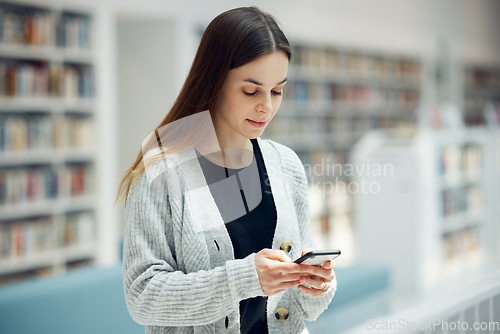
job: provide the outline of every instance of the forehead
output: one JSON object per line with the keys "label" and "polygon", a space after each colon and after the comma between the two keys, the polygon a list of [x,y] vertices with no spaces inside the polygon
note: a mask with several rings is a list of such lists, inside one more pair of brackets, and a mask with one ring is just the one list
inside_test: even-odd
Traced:
{"label": "forehead", "polygon": [[255,59],[248,63],[237,68],[230,70],[228,74],[227,80],[234,81],[234,83],[240,83],[246,81],[244,80],[252,79],[261,83],[265,86],[273,86],[282,81],[287,77],[288,65],[288,58],[285,52],[281,51],[277,51],[270,54],[267,54]]}

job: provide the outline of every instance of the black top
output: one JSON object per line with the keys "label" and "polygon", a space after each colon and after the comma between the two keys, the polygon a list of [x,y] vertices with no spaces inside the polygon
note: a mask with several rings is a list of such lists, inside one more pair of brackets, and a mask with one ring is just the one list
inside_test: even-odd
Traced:
{"label": "black top", "polygon": [[[256,139],[251,139],[254,152],[254,159],[250,165],[241,169],[231,169],[214,164],[197,152],[198,158],[213,197],[220,211],[233,245],[235,259],[241,259],[264,248],[271,248],[276,225],[276,211],[262,155]],[[266,314],[267,297],[256,297],[240,301],[240,311],[241,333],[254,334],[268,333]],[[240,196],[235,196],[239,190]]]}

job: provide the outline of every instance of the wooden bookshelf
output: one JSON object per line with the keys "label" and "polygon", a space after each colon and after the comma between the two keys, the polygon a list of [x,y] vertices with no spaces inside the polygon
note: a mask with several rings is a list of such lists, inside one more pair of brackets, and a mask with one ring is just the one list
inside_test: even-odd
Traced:
{"label": "wooden bookshelf", "polygon": [[0,284],[35,275],[46,275],[64,271],[77,265],[94,263],[99,256],[96,252],[99,238],[97,224],[98,220],[96,174],[98,149],[94,140],[98,121],[96,117],[96,76],[95,44],[93,38],[94,12],[88,9],[67,8],[55,5],[0,1],[0,8]]}

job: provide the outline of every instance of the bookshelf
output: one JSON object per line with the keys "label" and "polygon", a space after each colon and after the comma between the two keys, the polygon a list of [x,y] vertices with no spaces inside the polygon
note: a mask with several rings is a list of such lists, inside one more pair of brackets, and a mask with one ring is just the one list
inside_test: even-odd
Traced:
{"label": "bookshelf", "polygon": [[492,104],[498,110],[500,110],[500,67],[475,65],[473,64],[465,64],[462,75],[464,97],[464,121],[467,126],[478,126],[485,125],[485,118],[483,112],[488,102]]}
{"label": "bookshelf", "polygon": [[498,268],[499,254],[497,244],[498,238],[497,219],[492,212],[498,206],[491,198],[498,198],[498,187],[493,183],[497,173],[492,172],[496,167],[492,166],[494,153],[491,143],[496,134],[486,129],[468,128],[461,130],[421,130],[410,132],[402,132],[395,130],[375,131],[368,134],[357,144],[352,154],[352,162],[361,164],[365,161],[392,166],[392,173],[380,175],[363,174],[356,177],[356,182],[375,182],[379,185],[377,193],[357,193],[355,203],[356,239],[358,243],[360,260],[368,262],[388,265],[393,271],[395,295],[411,298],[422,298],[434,293],[458,286]]}
{"label": "bookshelf", "polygon": [[29,2],[8,2],[0,1],[0,284],[38,275],[49,275],[62,272],[74,267],[97,262],[100,238],[97,223],[101,214],[97,201],[99,190],[97,160],[99,149],[94,140],[97,134],[96,72],[97,64],[93,30],[95,14],[91,9],[86,9]]}
{"label": "bookshelf", "polygon": [[341,248],[346,251],[343,263],[349,263],[354,255],[351,237],[352,228],[352,192],[355,185],[351,184],[352,176],[349,171],[348,156],[350,149],[363,134],[372,129],[391,128],[413,128],[417,126],[417,107],[421,98],[423,70],[421,61],[415,57],[339,47],[330,47],[298,43],[293,46],[294,58],[289,68],[288,81],[280,110],[262,136],[269,137],[290,147],[296,151],[305,166],[310,186],[312,227],[319,247]]}
{"label": "bookshelf", "polygon": [[[488,142],[489,149],[487,150],[492,153],[485,158],[487,169],[485,171],[491,178],[488,183],[488,192],[486,198],[486,200],[490,202],[487,213],[491,221],[494,222],[492,233],[492,251],[490,255],[493,259],[499,261],[500,259],[500,226],[499,222],[500,214],[500,206],[497,204],[499,196],[500,174],[498,171],[500,170],[500,127],[490,127],[488,130],[490,140]],[[500,116],[500,106],[498,110]]]}

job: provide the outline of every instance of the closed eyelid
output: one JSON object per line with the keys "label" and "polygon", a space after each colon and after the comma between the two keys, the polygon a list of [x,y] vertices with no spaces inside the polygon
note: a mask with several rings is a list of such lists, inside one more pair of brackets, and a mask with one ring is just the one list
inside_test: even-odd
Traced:
{"label": "closed eyelid", "polygon": [[280,86],[274,87],[272,90],[273,92],[282,93],[284,89],[284,86],[282,85]]}
{"label": "closed eyelid", "polygon": [[[257,86],[257,84],[253,82],[249,82],[255,85],[245,87],[245,85],[242,89],[244,94],[248,96],[255,96],[260,93],[263,89],[263,87],[261,86]],[[284,87],[286,83],[286,81],[270,89],[270,93],[274,95],[282,95]]]}
{"label": "closed eyelid", "polygon": [[243,89],[243,93],[248,96],[255,96],[257,92],[257,90],[252,92],[250,91],[246,91],[248,90]]}
{"label": "closed eyelid", "polygon": [[286,84],[286,83],[287,82],[283,83],[274,87],[273,90],[282,90]]}

